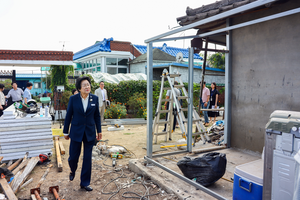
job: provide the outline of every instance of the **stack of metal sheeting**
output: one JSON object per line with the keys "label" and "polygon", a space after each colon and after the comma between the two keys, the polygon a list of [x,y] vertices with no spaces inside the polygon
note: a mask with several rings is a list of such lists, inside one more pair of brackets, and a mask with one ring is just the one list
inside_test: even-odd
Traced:
{"label": "stack of metal sheeting", "polygon": [[53,138],[51,128],[51,117],[42,117],[38,114],[32,114],[24,116],[18,111],[16,111],[13,105],[4,111],[3,115],[0,119],[0,156],[3,156],[3,161],[12,160],[16,159],[23,158],[26,152],[29,153],[28,157],[32,157],[37,156],[40,154],[45,154],[52,153],[53,143]]}

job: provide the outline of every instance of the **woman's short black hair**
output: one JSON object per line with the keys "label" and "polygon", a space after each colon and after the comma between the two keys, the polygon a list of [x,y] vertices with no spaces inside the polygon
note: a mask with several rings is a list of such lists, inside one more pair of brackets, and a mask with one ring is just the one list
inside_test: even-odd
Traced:
{"label": "woman's short black hair", "polygon": [[73,96],[74,94],[77,90],[78,89],[73,89],[72,92]]}
{"label": "woman's short black hair", "polygon": [[0,82],[0,89],[3,89],[5,87],[3,83],[2,85]]}
{"label": "woman's short black hair", "polygon": [[30,82],[27,82],[26,85],[26,87],[29,87],[34,85]]}
{"label": "woman's short black hair", "polygon": [[85,80],[87,80],[91,86],[91,82],[90,77],[86,76],[82,76],[82,77],[77,78],[76,83],[76,88],[78,91],[81,90],[81,82]]}

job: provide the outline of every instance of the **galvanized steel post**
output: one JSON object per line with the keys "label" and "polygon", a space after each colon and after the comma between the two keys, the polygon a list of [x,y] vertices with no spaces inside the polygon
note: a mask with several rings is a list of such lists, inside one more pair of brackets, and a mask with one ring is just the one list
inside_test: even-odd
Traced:
{"label": "galvanized steel post", "polygon": [[188,97],[189,101],[188,104],[188,127],[187,134],[188,132],[187,143],[187,148],[188,152],[192,152],[192,133],[193,115],[193,75],[194,57],[194,50],[192,46],[190,49],[189,47],[189,51],[188,68]]}
{"label": "galvanized steel post", "polygon": [[147,156],[150,158],[152,158],[152,152],[153,134],[152,136],[153,129],[152,131],[153,125],[153,111],[152,113],[153,107],[153,46],[152,42],[151,42],[147,44]]}
{"label": "galvanized steel post", "polygon": [[[232,43],[232,31],[228,31],[230,32],[226,35],[226,50],[229,50],[229,52],[225,54],[225,108],[224,113],[225,111],[225,117],[224,122],[225,120],[224,129],[224,143],[228,146],[226,147],[230,147],[231,143],[231,112],[231,101],[232,75],[231,70],[232,72],[232,66],[231,62],[232,54],[232,47],[231,49]],[[226,25],[228,28],[231,24],[231,20],[230,19],[226,19]]]}

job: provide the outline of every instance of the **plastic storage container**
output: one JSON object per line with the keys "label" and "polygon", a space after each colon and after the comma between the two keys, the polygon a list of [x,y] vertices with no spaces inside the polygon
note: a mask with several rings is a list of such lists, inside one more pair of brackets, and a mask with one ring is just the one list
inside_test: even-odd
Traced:
{"label": "plastic storage container", "polygon": [[234,177],[233,192],[233,200],[261,200],[262,198],[263,186],[263,169],[264,165],[262,159],[251,162],[237,166],[235,169]]}

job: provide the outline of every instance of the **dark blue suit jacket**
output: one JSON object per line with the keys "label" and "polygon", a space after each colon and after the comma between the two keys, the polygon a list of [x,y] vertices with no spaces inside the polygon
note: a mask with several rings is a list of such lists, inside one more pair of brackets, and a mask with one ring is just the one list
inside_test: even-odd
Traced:
{"label": "dark blue suit jacket", "polygon": [[98,97],[90,93],[88,99],[88,105],[85,113],[84,110],[80,93],[71,96],[69,100],[67,111],[64,123],[63,133],[68,133],[70,124],[72,125],[70,130],[69,137],[73,140],[77,142],[82,142],[83,136],[85,132],[88,142],[95,140],[96,132],[95,125],[97,129],[97,133],[101,133],[101,125],[99,109]]}

